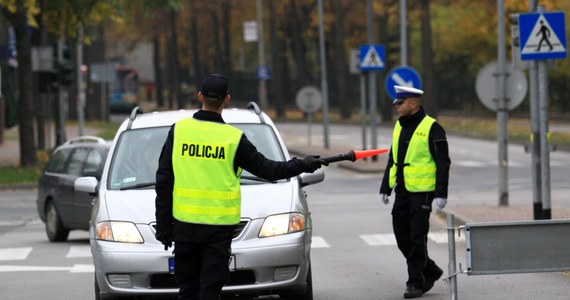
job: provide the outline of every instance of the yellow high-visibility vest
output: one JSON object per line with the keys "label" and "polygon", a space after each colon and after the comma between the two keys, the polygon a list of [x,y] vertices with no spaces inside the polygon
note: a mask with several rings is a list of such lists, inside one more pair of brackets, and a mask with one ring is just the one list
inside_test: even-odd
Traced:
{"label": "yellow high-visibility vest", "polygon": [[172,164],[174,172],[173,203],[173,215],[176,220],[190,223],[216,225],[230,225],[239,223],[241,214],[241,201],[240,178],[242,169],[238,167],[238,173],[234,172],[234,158],[242,135],[242,131],[230,125],[221,123],[197,120],[193,118],[188,118],[177,122],[175,126],[172,156]]}
{"label": "yellow high-visibility vest", "polygon": [[[426,115],[417,127],[413,134],[407,149],[404,160],[404,165],[401,169],[403,173],[404,182],[407,190],[411,192],[426,192],[435,191],[436,173],[436,166],[429,149],[429,135],[432,124],[435,122],[435,119]],[[394,163],[390,170],[389,184],[390,188],[394,188],[396,181],[396,173],[398,168],[397,164],[398,160],[398,147],[401,129],[401,124],[397,120],[393,133],[392,154]]]}

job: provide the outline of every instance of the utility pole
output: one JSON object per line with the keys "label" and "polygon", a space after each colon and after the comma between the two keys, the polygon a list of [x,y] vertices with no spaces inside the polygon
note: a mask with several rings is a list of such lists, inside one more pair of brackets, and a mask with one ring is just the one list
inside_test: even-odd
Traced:
{"label": "utility pole", "polygon": [[401,0],[400,3],[400,45],[401,43],[400,49],[401,65],[406,67],[407,63],[407,58],[408,54],[407,45],[407,1],[405,0]]}
{"label": "utility pole", "polygon": [[323,22],[323,5],[322,0],[318,0],[319,29],[319,46],[320,52],[321,74],[321,91],[323,99],[323,142],[325,150],[330,148],[329,141],[329,121],[328,117],[329,113],[328,92],[327,70],[326,59],[325,39],[324,35]]}
{"label": "utility pole", "polygon": [[[371,149],[377,148],[377,103],[376,99],[377,95],[376,82],[376,72],[368,72],[369,88],[370,114],[371,141]],[[373,15],[372,0],[367,0],[367,24],[368,44],[372,46],[374,44],[373,19]],[[377,156],[373,156],[371,160],[375,161],[377,160]]]}
{"label": "utility pole", "polygon": [[498,178],[499,206],[508,206],[509,199],[508,186],[508,137],[507,132],[508,114],[507,105],[505,97],[506,91],[506,74],[505,23],[505,9],[504,0],[497,0],[498,12],[498,52],[497,56],[498,64],[498,82],[497,86],[498,90],[497,129],[498,155]]}

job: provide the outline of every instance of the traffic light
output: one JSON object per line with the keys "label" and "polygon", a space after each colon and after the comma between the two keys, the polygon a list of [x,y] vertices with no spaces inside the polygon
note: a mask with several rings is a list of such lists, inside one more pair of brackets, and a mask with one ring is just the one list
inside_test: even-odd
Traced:
{"label": "traffic light", "polygon": [[71,53],[72,49],[71,45],[67,41],[60,39],[58,43],[58,80],[61,85],[68,86],[72,84],[75,78],[75,66],[72,57]]}
{"label": "traffic light", "polygon": [[510,15],[511,29],[511,45],[513,48],[516,47],[520,47],[520,41],[518,23],[519,13],[515,13]]}

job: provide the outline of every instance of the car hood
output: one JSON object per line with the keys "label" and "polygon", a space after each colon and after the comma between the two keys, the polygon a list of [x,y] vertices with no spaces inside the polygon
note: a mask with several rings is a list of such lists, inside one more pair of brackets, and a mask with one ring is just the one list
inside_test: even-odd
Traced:
{"label": "car hood", "polygon": [[[290,211],[292,207],[293,191],[293,184],[289,182],[282,183],[247,185],[242,185],[241,189],[242,197],[242,218],[249,218],[253,219],[262,218],[268,215],[276,214]],[[155,199],[156,195],[154,190],[144,190],[107,191],[105,199],[106,210],[110,220],[121,220],[147,224],[155,221]]]}

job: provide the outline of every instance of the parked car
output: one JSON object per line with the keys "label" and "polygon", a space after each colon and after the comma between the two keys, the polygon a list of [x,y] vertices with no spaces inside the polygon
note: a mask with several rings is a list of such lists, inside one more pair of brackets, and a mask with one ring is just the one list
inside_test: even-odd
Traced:
{"label": "parked car", "polygon": [[75,192],[74,187],[75,179],[85,176],[91,176],[95,178],[100,178],[102,173],[105,161],[110,147],[110,143],[101,138],[93,136],[81,136],[70,140],[59,146],[53,151],[39,179],[37,198],[37,208],[40,219],[44,222],[48,239],[53,242],[58,242],[67,240],[70,230],[88,230],[92,207],[93,196],[80,192]]}
{"label": "parked car", "polygon": [[[116,296],[175,295],[178,291],[173,274],[173,250],[165,251],[163,246],[155,237],[155,184],[154,175],[158,166],[158,158],[170,127],[176,121],[193,115],[195,110],[162,112],[143,114],[136,108],[118,129],[101,179],[83,177],[76,180],[75,185],[76,190],[96,195],[90,230],[90,241],[95,270],[95,287],[96,299],[108,299]],[[311,251],[312,224],[304,187],[324,180],[323,169],[311,174],[304,173],[294,178],[271,182],[254,176],[244,170],[241,177],[242,206],[241,221],[232,241],[232,257],[230,265],[230,279],[222,292],[228,296],[251,294],[278,294],[289,299],[312,299]],[[291,157],[274,123],[255,103],[250,103],[247,109],[225,109],[222,114],[225,121],[241,129],[252,143],[267,157],[275,160],[284,161]]]}

